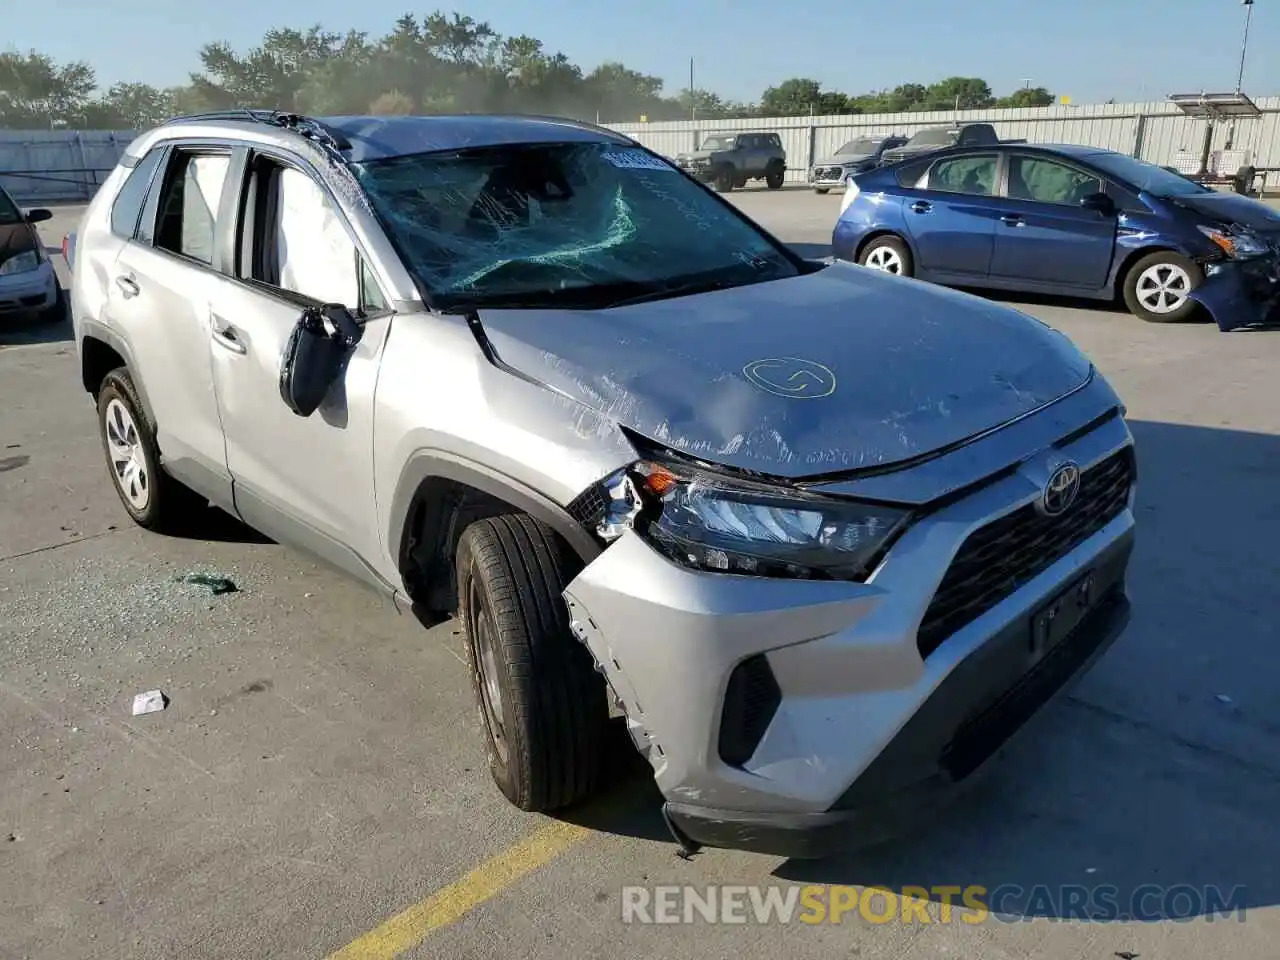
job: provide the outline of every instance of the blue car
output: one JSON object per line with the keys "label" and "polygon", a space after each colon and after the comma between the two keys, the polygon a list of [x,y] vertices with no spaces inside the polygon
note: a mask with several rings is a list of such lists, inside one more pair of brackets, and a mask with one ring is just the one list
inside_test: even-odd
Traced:
{"label": "blue car", "polygon": [[833,255],[870,268],[941,284],[1112,300],[1121,296],[1130,312],[1147,321],[1181,321],[1203,306],[1223,331],[1267,323],[1280,301],[1280,214],[1261,202],[1234,193],[1220,193],[1158,166],[1116,152],[1087,146],[1001,144],[947,149],[857,175],[850,180],[832,239]]}

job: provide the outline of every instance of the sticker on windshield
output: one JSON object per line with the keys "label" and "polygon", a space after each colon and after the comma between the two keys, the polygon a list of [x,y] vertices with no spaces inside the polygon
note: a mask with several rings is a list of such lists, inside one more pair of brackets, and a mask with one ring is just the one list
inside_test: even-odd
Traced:
{"label": "sticker on windshield", "polygon": [[606,151],[603,155],[608,162],[617,167],[625,169],[638,169],[674,172],[675,168],[661,158],[655,157],[640,150],[630,149]]}

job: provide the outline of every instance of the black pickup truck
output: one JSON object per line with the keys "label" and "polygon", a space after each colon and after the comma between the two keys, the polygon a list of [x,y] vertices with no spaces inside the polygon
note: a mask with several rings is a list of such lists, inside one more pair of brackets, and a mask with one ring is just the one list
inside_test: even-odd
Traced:
{"label": "black pickup truck", "polygon": [[976,122],[924,128],[912,136],[906,143],[882,152],[880,166],[891,164],[910,158],[954,146],[976,146],[1001,143],[1026,142],[1018,140],[1002,141],[998,136],[993,125],[989,123]]}

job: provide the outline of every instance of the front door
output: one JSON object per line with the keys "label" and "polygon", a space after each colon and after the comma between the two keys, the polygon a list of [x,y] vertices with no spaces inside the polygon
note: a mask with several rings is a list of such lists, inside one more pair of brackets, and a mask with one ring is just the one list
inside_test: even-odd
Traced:
{"label": "front door", "polygon": [[225,207],[222,202],[231,155],[227,149],[175,147],[169,154],[165,170],[157,177],[133,238],[122,246],[106,286],[105,314],[128,333],[130,345],[155,422],[157,441],[165,467],[178,476],[196,483],[206,495],[217,499],[229,490],[222,429],[219,419],[211,369],[208,314],[211,298],[219,282],[215,237]]}
{"label": "front door", "polygon": [[961,277],[983,278],[988,274],[994,246],[998,198],[994,197],[999,157],[994,152],[949,157],[934,163],[927,176],[926,189],[909,191],[903,201],[904,216],[913,241],[919,267],[926,272]]}
{"label": "front door", "polygon": [[[348,230],[342,212],[311,172],[265,155],[251,155],[246,173],[244,211],[237,240],[240,249],[239,270],[221,280],[211,299],[213,369],[237,511],[251,526],[308,550],[353,575],[382,586],[371,562],[382,553],[374,499],[374,398],[382,352],[392,317]],[[362,335],[339,379],[319,408],[307,418],[296,415],[282,400],[280,388],[281,358],[303,308],[324,303],[344,303],[361,324]]]}
{"label": "front door", "polygon": [[1105,184],[1095,175],[1047,158],[1013,154],[1008,159],[1007,195],[995,225],[995,247],[991,267],[991,278],[1046,283],[1095,291],[1107,283],[1114,252],[1117,217],[1079,206],[1084,197],[1105,192]]}

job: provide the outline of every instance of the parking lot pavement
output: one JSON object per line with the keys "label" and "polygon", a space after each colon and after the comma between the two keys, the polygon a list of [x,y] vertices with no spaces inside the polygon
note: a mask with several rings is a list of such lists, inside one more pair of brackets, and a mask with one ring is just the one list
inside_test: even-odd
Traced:
{"label": "parking lot pavement", "polygon": [[[563,821],[523,815],[506,805],[488,778],[453,624],[426,629],[385,609],[371,594],[226,520],[189,539],[163,539],[131,527],[108,484],[89,399],[78,386],[72,345],[9,330],[0,339],[0,956],[17,958],[306,957],[342,956],[715,958],[732,956],[1057,958],[1273,956],[1280,933],[1280,829],[1275,814],[1280,777],[1279,629],[1280,515],[1274,490],[1280,471],[1280,333],[1222,334],[1210,325],[1146,325],[1118,311],[1055,301],[1016,304],[1066,332],[1097,361],[1127,402],[1140,449],[1139,535],[1132,576],[1135,618],[1127,634],[1075,691],[1040,715],[1000,758],[980,790],[900,844],[811,864],[716,850],[678,859],[643,778],[619,778],[612,795]],[[873,923],[882,906],[851,911],[841,923],[643,925],[620,922],[625,885],[793,885],[830,883],[928,890],[930,917],[944,920],[939,887],[1000,889],[1002,920]],[[786,240],[820,253],[839,200],[798,191],[745,191],[732,198]],[[1136,921],[1062,922],[1082,888],[1123,909],[1140,892]],[[171,698],[163,713],[131,717],[132,695],[158,687]],[[220,595],[177,578],[202,571],[232,578],[239,590]],[[1207,890],[1246,913],[1210,923]]]}

